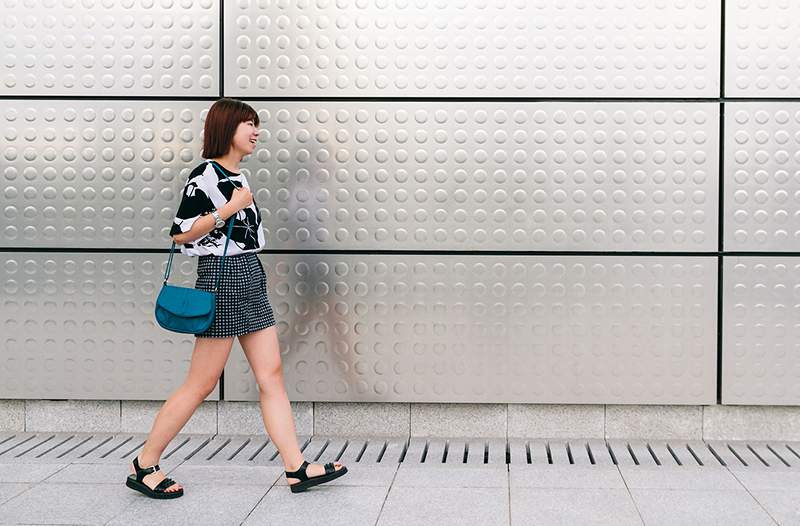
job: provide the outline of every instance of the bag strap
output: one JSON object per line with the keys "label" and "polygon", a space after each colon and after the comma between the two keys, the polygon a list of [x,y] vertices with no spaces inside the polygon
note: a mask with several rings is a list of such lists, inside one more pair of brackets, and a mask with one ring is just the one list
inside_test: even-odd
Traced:
{"label": "bag strap", "polygon": [[[217,291],[221,274],[224,267],[224,261],[227,251],[227,247],[231,237],[236,213],[234,213],[231,217],[223,253],[221,260],[220,273],[218,274],[212,291],[216,292]],[[167,266],[165,273],[163,284],[166,285],[170,274],[174,251],[176,243],[173,239]],[[218,164],[212,160],[208,160],[207,162],[211,163],[215,170],[217,172],[221,174],[236,188],[236,186],[224,172],[218,168]]]}

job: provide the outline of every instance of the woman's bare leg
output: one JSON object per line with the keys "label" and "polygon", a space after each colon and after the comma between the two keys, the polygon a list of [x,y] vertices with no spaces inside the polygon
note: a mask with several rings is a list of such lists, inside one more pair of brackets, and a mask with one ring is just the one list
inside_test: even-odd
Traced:
{"label": "woman's bare leg", "polygon": [[[224,338],[201,338],[196,339],[189,370],[185,381],[165,402],[160,409],[154,421],[146,442],[138,456],[141,467],[147,467],[158,463],[161,456],[166,447],[188,421],[196,409],[216,386],[232,347],[234,337]],[[165,478],[163,472],[159,471],[144,477],[143,482],[152,488]],[[173,484],[166,491],[176,491],[182,487],[178,484]],[[130,473],[135,473],[132,463]]]}
{"label": "woman's bare leg", "polygon": [[[287,471],[294,471],[300,468],[304,459],[298,444],[293,416],[285,387],[276,326],[267,328],[237,337],[258,383],[261,413],[268,435],[278,450]],[[306,470],[309,477],[326,473],[322,464],[310,464]],[[342,463],[334,462],[335,469],[341,469]],[[296,483],[299,479],[287,478],[289,483]]]}

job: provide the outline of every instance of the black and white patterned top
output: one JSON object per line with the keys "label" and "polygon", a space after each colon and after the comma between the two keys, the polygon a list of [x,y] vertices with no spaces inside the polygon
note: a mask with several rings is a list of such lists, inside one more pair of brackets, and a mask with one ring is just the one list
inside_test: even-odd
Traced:
{"label": "black and white patterned top", "polygon": [[[221,209],[231,198],[235,187],[251,188],[244,174],[231,172],[216,162],[217,170],[210,161],[204,161],[190,172],[182,193],[182,198],[170,231],[170,236],[189,231],[198,218],[211,213],[212,209]],[[261,215],[254,198],[253,203],[239,211],[235,215],[228,218],[222,228],[212,230],[204,236],[191,242],[180,245],[182,253],[191,256],[196,256],[210,254],[222,257],[230,221],[235,220],[226,255],[233,255],[262,250],[266,245],[265,235],[262,228]],[[218,169],[222,169],[231,181],[218,172]]]}

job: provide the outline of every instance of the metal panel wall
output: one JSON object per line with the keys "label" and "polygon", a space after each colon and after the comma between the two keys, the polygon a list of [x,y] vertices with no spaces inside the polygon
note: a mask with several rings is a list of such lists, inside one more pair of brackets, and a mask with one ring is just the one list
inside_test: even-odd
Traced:
{"label": "metal panel wall", "polygon": [[728,256],[725,260],[723,348],[725,352],[723,363],[723,401],[730,404],[796,405],[800,399],[800,301],[800,257],[738,257]]}
{"label": "metal panel wall", "polygon": [[219,90],[219,6],[217,0],[181,0],[178,7],[172,1],[94,0],[4,0],[2,13],[4,54],[0,86],[0,95],[33,96],[127,95],[156,96],[217,95]]}
{"label": "metal panel wall", "polygon": [[353,1],[327,2],[224,2],[225,35],[231,35],[225,47],[225,93],[234,96],[424,96],[585,97],[589,96],[630,97],[660,96],[713,97],[719,95],[720,2],[623,2],[491,1]]}
{"label": "metal panel wall", "polygon": [[725,249],[732,250],[800,251],[800,102],[731,102],[726,105],[725,154]]}
{"label": "metal panel wall", "polygon": [[[0,317],[4,320],[2,358],[0,369],[0,398],[138,399],[163,399],[179,386],[188,369],[194,337],[165,331],[156,325],[153,315],[155,298],[162,283],[166,262],[161,254],[26,252],[4,252],[2,259],[3,284]],[[180,286],[194,286],[196,263],[182,255],[176,255],[169,282]],[[219,386],[207,398],[219,399]]]}
{"label": "metal panel wall", "polygon": [[[0,230],[3,336],[0,397],[162,398],[182,376],[191,345],[155,327],[151,308],[159,285],[153,266],[166,261],[167,233],[185,176],[199,158],[203,112],[218,95],[251,96],[265,123],[259,149],[243,165],[262,208],[270,246],[290,253],[263,254],[294,399],[666,403],[710,403],[715,388],[734,403],[800,403],[791,390],[759,392],[761,382],[783,382],[774,366],[758,379],[735,373],[758,358],[735,317],[745,302],[731,294],[713,298],[720,270],[726,291],[736,283],[736,251],[773,251],[787,261],[798,254],[796,102],[726,101],[726,96],[797,96],[798,88],[796,5],[738,2],[720,2],[594,3],[475,1],[361,2],[181,2],[179,12],[172,3],[11,1],[4,4],[4,68],[0,75],[0,173],[4,183]],[[255,399],[253,384],[237,344],[224,383],[226,399]],[[159,382],[136,375],[119,352],[131,348],[157,370],[180,353]],[[731,311],[722,348],[714,349],[714,300]],[[138,289],[115,308],[104,291],[125,283]],[[325,350],[337,343],[357,358],[348,371]],[[778,356],[794,336],[777,332],[764,354]],[[560,382],[530,382],[545,365],[565,373]],[[590,312],[603,312],[609,325],[596,329]],[[478,393],[469,381],[488,367],[488,373]],[[341,339],[332,341],[326,319],[336,319]],[[53,367],[73,367],[71,378],[57,379]],[[775,285],[792,283],[790,275],[774,274]],[[197,262],[185,261],[180,268],[187,278]],[[724,378],[716,378],[717,358],[722,358]],[[722,144],[726,174],[718,174]],[[397,344],[412,354],[390,355]],[[517,304],[540,310],[522,315]],[[407,324],[395,334],[388,322]],[[463,353],[439,359],[439,351]],[[514,277],[524,267],[528,280]]]}
{"label": "metal panel wall", "polygon": [[[327,401],[366,400],[373,401],[458,402],[627,403],[655,404],[714,403],[716,396],[716,257],[503,256],[333,255],[292,254],[265,257],[271,302],[276,309],[280,339],[286,343],[283,358],[287,389],[292,400]],[[239,354],[226,369],[225,398],[231,400],[257,399],[257,389],[246,360]]]}
{"label": "metal panel wall", "polygon": [[[255,103],[265,128],[257,149],[244,165],[255,187],[256,200],[264,209],[264,221],[269,247],[299,249],[379,249],[387,247],[407,249],[534,250],[713,250],[716,246],[718,203],[718,105],[710,104],[651,103],[643,107],[635,103],[329,103]],[[198,161],[206,102],[130,101],[32,101],[14,101],[3,115],[2,130],[6,139],[7,222],[0,236],[0,246],[155,248],[163,247],[186,174]]]}
{"label": "metal panel wall", "polygon": [[800,50],[800,25],[800,4],[794,1],[781,0],[774,2],[743,1],[726,2],[725,33],[726,44],[725,63],[725,95],[733,97],[800,97],[800,63],[796,60]]}
{"label": "metal panel wall", "polygon": [[305,249],[357,249],[544,250],[714,250],[717,246],[719,105],[715,104],[650,103],[590,102],[501,103],[497,102],[285,102],[259,104],[265,131],[247,166],[266,190],[256,197],[267,210],[265,222],[271,247]]}

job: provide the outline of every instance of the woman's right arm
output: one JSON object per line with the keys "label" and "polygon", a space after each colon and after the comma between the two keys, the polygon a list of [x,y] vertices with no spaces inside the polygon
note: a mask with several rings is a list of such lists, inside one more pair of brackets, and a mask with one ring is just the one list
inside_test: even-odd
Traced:
{"label": "woman's right arm", "polygon": [[[189,231],[171,236],[177,244],[190,243],[204,236],[214,229],[216,221],[212,214],[209,211],[194,221]],[[222,219],[226,220],[233,215],[239,210],[231,199],[217,211]]]}
{"label": "woman's right arm", "polygon": [[[181,244],[190,243],[206,235],[215,228],[215,220],[211,212],[214,208],[214,204],[209,197],[202,178],[198,176],[188,181],[183,190],[181,200],[169,234],[176,243]],[[247,188],[235,188],[230,200],[218,210],[222,219],[226,220],[239,210],[249,205],[252,201],[252,196]]]}

